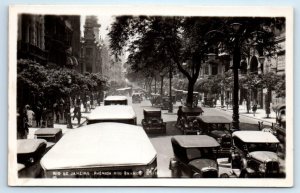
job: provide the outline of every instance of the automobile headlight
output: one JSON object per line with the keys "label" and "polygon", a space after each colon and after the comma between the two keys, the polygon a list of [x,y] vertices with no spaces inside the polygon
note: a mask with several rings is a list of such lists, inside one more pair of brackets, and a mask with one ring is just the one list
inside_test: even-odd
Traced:
{"label": "automobile headlight", "polygon": [[153,122],[150,120],[148,120],[148,124],[151,124]]}
{"label": "automobile headlight", "polygon": [[162,125],[163,121],[161,119],[158,121],[160,125],[161,123]]}
{"label": "automobile headlight", "polygon": [[266,164],[262,163],[259,165],[259,171],[263,173],[266,171]]}
{"label": "automobile headlight", "polygon": [[222,138],[217,138],[217,141],[220,145],[222,142]]}

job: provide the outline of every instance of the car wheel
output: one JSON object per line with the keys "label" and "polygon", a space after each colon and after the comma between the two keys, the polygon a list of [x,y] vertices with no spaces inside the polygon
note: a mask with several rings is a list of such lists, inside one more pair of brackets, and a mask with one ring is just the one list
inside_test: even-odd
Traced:
{"label": "car wheel", "polygon": [[229,175],[226,173],[224,173],[220,175],[220,178],[229,178]]}

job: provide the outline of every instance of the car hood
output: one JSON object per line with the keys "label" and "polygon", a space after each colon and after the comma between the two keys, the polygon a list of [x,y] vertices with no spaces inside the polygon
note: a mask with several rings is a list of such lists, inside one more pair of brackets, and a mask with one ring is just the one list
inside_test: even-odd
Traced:
{"label": "car hood", "polygon": [[251,157],[259,161],[264,162],[268,160],[277,161],[278,161],[278,157],[276,153],[268,151],[257,151],[249,153],[250,157]]}
{"label": "car hood", "polygon": [[189,165],[196,169],[200,171],[204,168],[208,168],[217,169],[217,162],[215,160],[209,159],[196,159],[191,161],[190,160]]}

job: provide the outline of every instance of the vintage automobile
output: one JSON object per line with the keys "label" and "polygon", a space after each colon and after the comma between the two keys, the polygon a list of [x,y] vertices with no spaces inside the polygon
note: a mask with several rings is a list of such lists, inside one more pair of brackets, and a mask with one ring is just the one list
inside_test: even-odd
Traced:
{"label": "vintage automobile", "polygon": [[132,103],[141,103],[142,101],[142,94],[140,93],[133,93],[132,96]]}
{"label": "vintage automobile", "polygon": [[277,154],[278,144],[279,146],[279,141],[274,135],[269,132],[257,131],[237,131],[232,134],[233,142],[233,148],[230,159],[233,171],[236,176],[241,177],[250,178],[248,177],[263,178],[276,178],[285,176],[280,160]]}
{"label": "vintage automobile", "polygon": [[44,139],[48,142],[56,143],[62,136],[62,129],[56,128],[43,128],[36,130],[34,134],[37,139]]}
{"label": "vintage automobile", "polygon": [[177,135],[171,138],[171,142],[173,150],[175,157],[170,159],[170,168],[172,172],[173,177],[182,177],[205,178],[218,178],[218,169],[217,156],[218,152],[219,144],[215,139],[209,136],[205,135]]}
{"label": "vintage automobile", "polygon": [[163,96],[165,97],[162,97],[161,105],[161,109],[164,110],[168,110],[170,106],[170,98],[167,96]]}
{"label": "vintage automobile", "polygon": [[105,106],[108,105],[128,105],[128,101],[126,96],[107,96],[104,100],[104,104]]}
{"label": "vintage automobile", "polygon": [[18,139],[17,142],[17,154],[18,172],[18,176],[21,178],[37,178],[42,177],[42,169],[40,165],[40,160],[41,158],[44,154],[46,150],[47,142],[43,139]]}
{"label": "vintage automobile", "polygon": [[101,106],[97,108],[91,113],[87,116],[87,124],[91,124],[103,122],[116,122],[130,124],[136,125],[137,123],[137,117],[135,112],[132,106],[122,105],[113,106],[115,105],[109,105],[111,106]]}
{"label": "vintage automobile", "polygon": [[158,94],[151,93],[150,100],[150,101],[153,107],[154,106],[160,106],[161,104],[161,99],[162,101],[161,96],[162,95]]}
{"label": "vintage automobile", "polygon": [[219,155],[222,156],[229,156],[232,144],[231,127],[231,120],[230,120],[223,116],[201,116],[200,119],[200,127],[203,133],[208,135],[216,139],[220,145]]}
{"label": "vintage automobile", "polygon": [[161,110],[157,109],[143,109],[144,119],[142,119],[142,125],[147,134],[162,134],[166,133],[166,122],[163,122],[162,116],[161,114]]}
{"label": "vintage automobile", "polygon": [[150,178],[157,177],[157,153],[144,130],[139,126],[120,123],[100,123],[88,125],[72,130],[65,134],[56,144],[53,148],[49,150],[41,160],[41,164],[46,178]]}
{"label": "vintage automobile", "polygon": [[190,135],[188,134],[194,135],[198,135],[202,134],[203,130],[200,127],[200,117],[198,116],[186,116],[183,120],[185,121],[181,122],[182,126],[179,128],[181,128],[184,135]]}
{"label": "vintage automobile", "polygon": [[[193,107],[197,107],[198,106],[198,102],[200,97],[199,92],[193,92]],[[188,91],[182,91],[182,96],[181,103],[184,105],[188,105],[186,104],[186,100],[188,93]]]}
{"label": "vintage automobile", "polygon": [[178,124],[177,123],[177,128],[181,129],[184,134],[201,134],[202,132],[200,128],[199,121],[199,115],[202,115],[203,111],[204,112],[201,107],[182,107],[183,115]]}
{"label": "vintage automobile", "polygon": [[273,124],[272,129],[275,134],[282,144],[283,143],[285,146],[286,138],[286,106],[284,104],[281,104],[274,106],[273,109],[276,115],[276,124]]}

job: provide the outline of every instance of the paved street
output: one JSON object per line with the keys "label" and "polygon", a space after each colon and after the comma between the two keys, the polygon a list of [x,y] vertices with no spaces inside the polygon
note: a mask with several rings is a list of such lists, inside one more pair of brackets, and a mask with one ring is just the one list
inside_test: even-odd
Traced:
{"label": "paved street", "polygon": [[[162,117],[165,122],[167,122],[167,128],[166,135],[151,135],[149,136],[158,154],[158,177],[171,177],[171,170],[169,170],[169,162],[173,155],[173,151],[171,145],[171,137],[174,135],[182,135],[181,131],[175,127],[177,117],[176,113],[180,104],[178,101],[174,107],[173,113],[168,113],[167,109],[162,111]],[[241,130],[258,130],[258,119],[251,118],[246,116],[240,116],[240,126]],[[141,121],[143,118],[143,108],[153,108],[149,100],[145,100],[138,104],[132,104],[135,111],[137,115],[137,121],[138,125],[141,125]],[[231,120],[232,118],[232,112],[223,110],[218,108],[203,108],[204,112],[204,116],[215,115],[221,115],[226,117]],[[221,164],[220,170],[220,174],[228,172],[229,168],[228,164]],[[219,163],[224,161],[224,159],[218,159]]]}
{"label": "paved street", "polygon": [[[169,170],[169,162],[172,157],[174,157],[172,148],[171,143],[171,137],[175,135],[180,135],[183,133],[175,127],[175,125],[177,118],[177,113],[178,107],[182,104],[178,102],[174,105],[173,113],[169,113],[168,110],[162,110],[162,118],[167,124],[166,134],[162,135],[148,135],[157,152],[158,172],[158,177],[172,177],[171,170]],[[240,126],[241,130],[258,130],[258,121],[260,121],[259,116],[253,118],[250,116],[245,116],[241,113],[240,120]],[[140,103],[132,104],[130,96],[128,97],[129,101],[129,105],[132,105],[137,115],[137,124],[141,127],[141,122],[144,117],[143,112],[143,108],[153,108],[149,100],[144,100]],[[216,108],[207,108],[203,107],[204,112],[203,116],[218,115],[224,116],[231,120],[232,118],[232,111],[226,109]],[[222,159],[222,158],[218,160],[220,168],[220,174],[224,173],[228,173],[230,169],[228,164],[226,164],[227,159]],[[66,125],[60,124],[55,124],[54,127],[63,129],[63,134],[72,130],[67,128],[66,129]],[[28,138],[34,138],[34,133],[38,128],[30,128]],[[84,113],[84,109],[82,107],[82,115],[83,117],[81,121],[84,122],[86,116],[90,113]],[[72,121],[74,130],[78,127],[76,120]],[[271,125],[267,121],[265,125],[267,127]],[[96,108],[101,108],[101,106],[97,106]]]}

